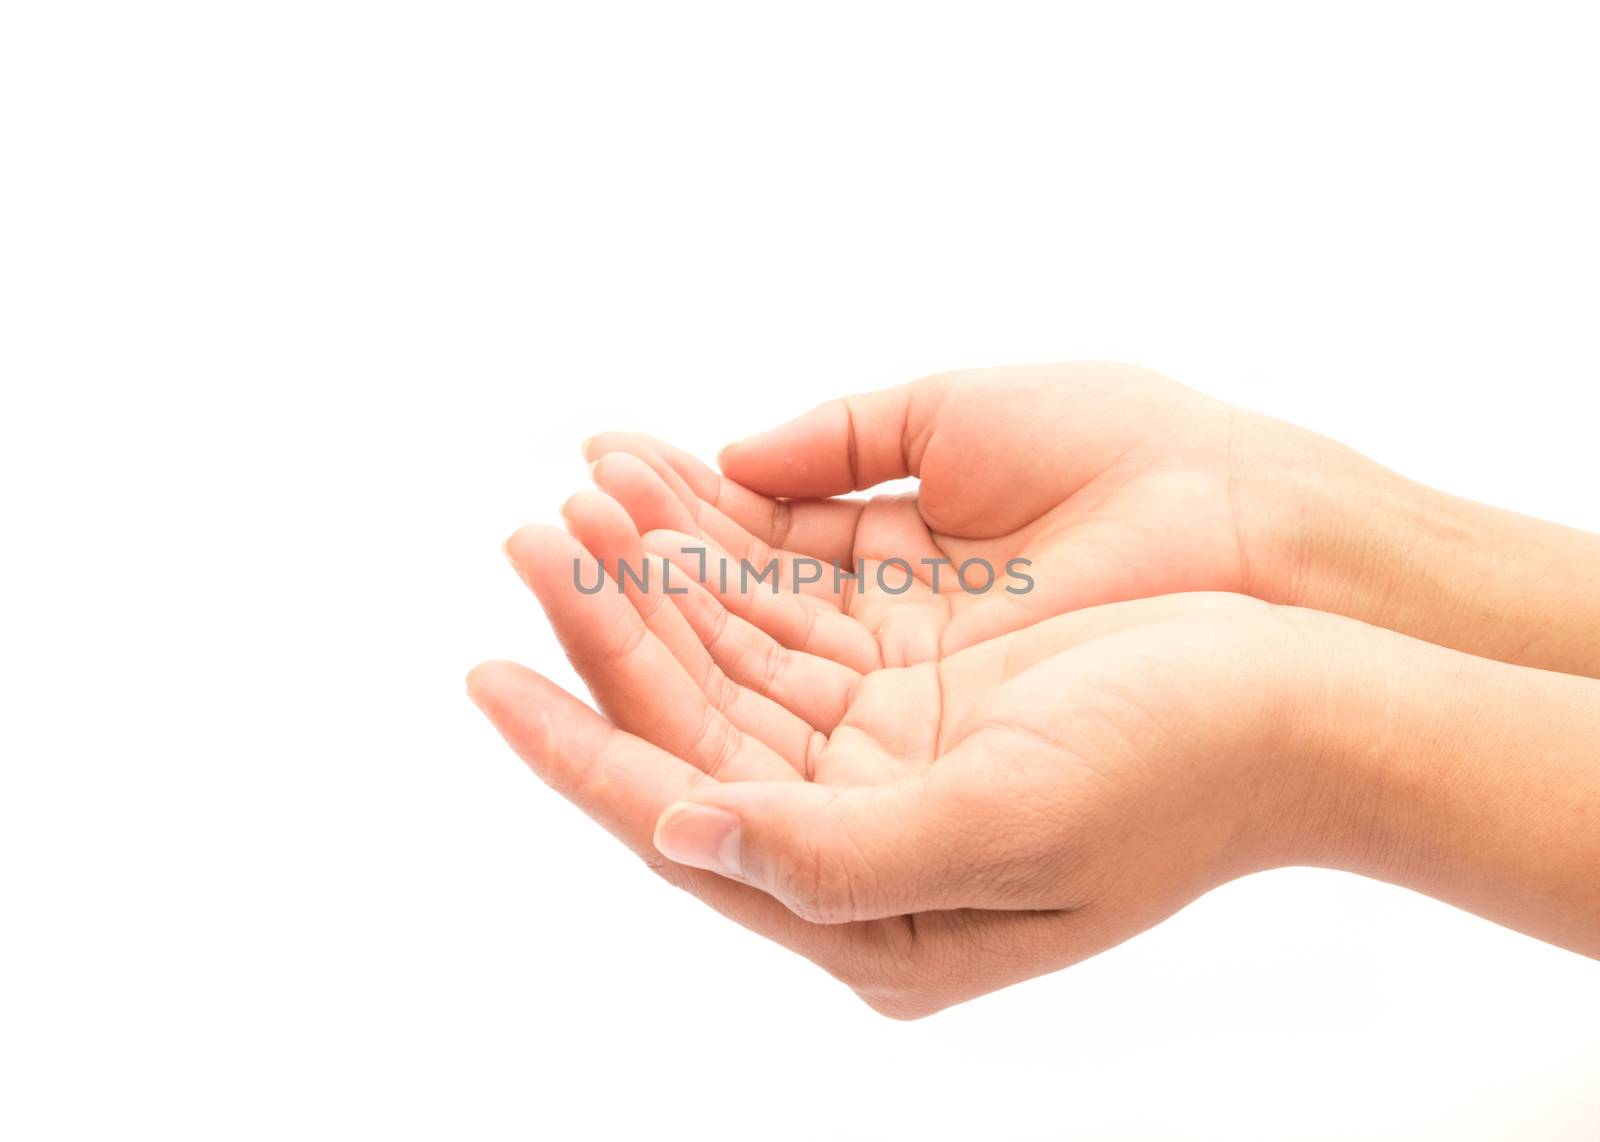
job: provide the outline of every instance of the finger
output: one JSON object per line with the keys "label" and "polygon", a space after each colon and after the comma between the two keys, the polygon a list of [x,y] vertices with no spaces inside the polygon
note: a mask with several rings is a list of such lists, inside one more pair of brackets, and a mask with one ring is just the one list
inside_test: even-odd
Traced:
{"label": "finger", "polygon": [[768,895],[706,872],[664,862],[650,840],[656,821],[667,805],[714,783],[713,779],[682,760],[612,726],[554,683],[514,663],[492,662],[478,666],[468,676],[468,693],[512,748],[540,778],[602,826],[671,883],[689,891],[729,918],[818,962],[831,971],[859,956],[851,950],[862,934],[847,928],[825,929],[805,923]]}
{"label": "finger", "polygon": [[[529,525],[509,538],[505,548],[513,566],[539,599],[570,659],[603,709],[618,727],[646,738],[711,775],[737,779],[799,779],[797,770],[769,747],[741,731],[711,703],[661,641],[651,633],[635,607],[573,537],[554,528]],[[598,587],[592,594],[583,592],[591,582]]]}
{"label": "finger", "polygon": [[640,433],[608,430],[586,440],[583,447],[585,458],[594,464],[607,455],[620,452],[630,454],[648,463],[687,506],[690,499],[713,500],[719,476],[715,471],[689,453],[655,437]]}
{"label": "finger", "polygon": [[637,433],[605,432],[585,441],[585,455],[592,463],[614,453],[628,453],[647,463],[691,513],[696,512],[696,502],[713,507],[721,516],[773,548],[833,563],[851,565],[853,544],[864,501],[840,499],[788,500],[762,495],[715,471],[688,453],[656,438]]}
{"label": "finger", "polygon": [[725,475],[760,494],[798,498],[824,497],[867,488],[891,479],[916,475],[925,440],[919,437],[942,396],[943,379],[935,377],[907,385],[833,400],[785,424],[727,446],[717,457]]}
{"label": "finger", "polygon": [[1050,803],[1032,788],[1021,791],[994,780],[996,761],[946,758],[923,773],[880,785],[833,788],[810,783],[746,782],[708,786],[668,808],[656,826],[653,842],[667,858],[766,890],[805,919],[826,924],[960,908],[1023,909],[1063,907],[1055,879],[1054,829],[1041,816]]}
{"label": "finger", "polygon": [[513,663],[493,662],[477,666],[468,677],[468,692],[510,746],[540,778],[607,830],[664,878],[739,924],[806,957],[846,983],[878,1010],[901,1019],[921,1017],[967,999],[1064,966],[1103,949],[1136,929],[1108,923],[1096,913],[947,911],[861,924],[820,925],[807,922],[768,893],[717,874],[664,860],[651,839],[657,822],[670,805],[710,789],[714,781],[683,761],[617,729],[549,680]]}
{"label": "finger", "polygon": [[669,529],[699,535],[700,527],[694,511],[701,502],[690,492],[680,497],[650,464],[633,453],[619,452],[607,453],[594,462],[591,474],[597,485],[617,501],[632,519],[639,533],[657,529]]}
{"label": "finger", "polygon": [[[780,582],[790,589],[826,602],[835,609],[840,609],[842,598],[841,590],[835,586],[834,564],[809,555],[801,555],[769,544],[709,504],[701,503],[695,517],[699,524],[698,533],[711,541],[733,558],[756,568],[776,567]],[[848,559],[838,565],[842,568],[849,565]]]}
{"label": "finger", "polygon": [[711,494],[700,496],[719,516],[776,550],[790,552],[829,562],[851,564],[855,536],[865,501],[844,499],[782,499],[759,494],[725,475],[712,472]]}
{"label": "finger", "polygon": [[546,783],[575,803],[611,833],[639,851],[648,851],[639,842],[648,840],[657,814],[670,801],[715,781],[687,763],[612,726],[556,684],[530,670],[509,662],[490,662],[478,666],[468,675],[468,693],[506,740]]}
{"label": "finger", "polygon": [[[667,480],[674,476],[683,481],[683,488],[714,509],[717,521],[737,526],[773,549],[835,563],[850,563],[856,529],[866,502],[858,499],[781,499],[756,493],[663,440],[636,436],[632,442],[635,448],[650,449],[654,457],[653,467]],[[712,520],[700,521],[724,548],[731,544]],[[649,463],[651,459],[643,451],[637,455]]]}
{"label": "finger", "polygon": [[688,577],[703,584],[727,609],[759,628],[785,647],[824,657],[862,673],[882,666],[881,655],[874,637],[858,621],[831,608],[815,598],[781,589],[784,585],[769,575],[762,581],[756,577],[761,568],[749,570],[708,540],[669,531],[654,531],[642,537],[646,550],[668,559]]}
{"label": "finger", "polygon": [[683,594],[671,598],[708,653],[733,682],[772,699],[817,730],[830,734],[848,708],[853,694],[863,677],[859,672],[830,659],[786,648],[754,625],[733,614],[703,587],[685,577]]}
{"label": "finger", "polygon": [[850,566],[854,561],[854,544],[866,501],[853,499],[778,499],[760,495],[725,477],[719,477],[721,493],[712,503],[720,512],[774,549],[789,551],[827,562]]}
{"label": "finger", "polygon": [[[617,451],[604,454],[591,467],[596,484],[623,505],[639,532],[664,529],[707,538],[735,557],[762,569],[776,563],[783,582],[803,592],[838,604],[839,592],[831,587],[831,567],[816,557],[797,554],[766,542],[685,487],[681,496],[667,483],[673,472],[657,455],[646,458],[632,452]],[[648,437],[633,443],[633,447],[649,448]],[[846,514],[855,517],[860,513],[846,508]]]}
{"label": "finger", "polygon": [[770,697],[737,684],[723,672],[665,588],[682,589],[668,583],[667,564],[660,556],[644,554],[638,533],[621,505],[600,491],[580,491],[563,506],[562,515],[574,537],[604,566],[609,577],[619,584],[652,633],[661,641],[705,696],[738,729],[765,743],[803,774],[809,772],[809,758],[817,746],[814,728]]}

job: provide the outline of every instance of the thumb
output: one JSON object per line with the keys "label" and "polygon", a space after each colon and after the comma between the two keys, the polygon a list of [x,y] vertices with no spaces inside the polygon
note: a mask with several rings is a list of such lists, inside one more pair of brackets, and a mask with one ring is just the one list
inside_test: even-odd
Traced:
{"label": "thumb", "polygon": [[784,424],[727,446],[718,456],[719,466],[729,478],[764,495],[797,498],[825,497],[868,488],[880,483],[916,474],[921,451],[916,442],[943,389],[942,378],[932,377],[910,384],[830,401]]}
{"label": "thumb", "polygon": [[1018,851],[1038,845],[1039,832],[1008,827],[1003,806],[992,797],[958,799],[936,792],[920,775],[879,786],[836,789],[811,783],[754,781],[710,785],[694,790],[692,799],[672,803],[657,820],[653,840],[658,851],[674,862],[715,872],[766,891],[808,922],[829,924],[964,907],[1007,908],[1042,906],[1034,899],[1048,888],[1036,871],[1048,866],[1039,853]]}

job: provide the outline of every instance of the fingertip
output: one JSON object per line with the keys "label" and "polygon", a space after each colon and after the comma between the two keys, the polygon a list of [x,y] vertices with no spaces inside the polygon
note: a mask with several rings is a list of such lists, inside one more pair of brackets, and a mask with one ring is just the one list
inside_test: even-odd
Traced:
{"label": "fingertip", "polygon": [[614,497],[599,489],[581,489],[568,497],[559,510],[561,518],[570,525],[576,520],[613,520],[620,516],[626,519],[626,514]]}
{"label": "fingertip", "polygon": [[807,498],[840,494],[854,490],[853,429],[841,402],[831,402],[784,423],[725,445],[716,458],[724,476],[762,495]]}
{"label": "fingertip", "polygon": [[466,674],[464,680],[465,691],[470,700],[481,709],[483,705],[481,698],[485,684],[485,672],[490,663],[481,663],[469,670]]}
{"label": "fingertip", "polygon": [[581,442],[580,448],[583,458],[592,465],[606,455],[614,453],[625,445],[621,438],[625,435],[615,430],[606,430],[590,436]]}
{"label": "fingertip", "polygon": [[503,548],[508,554],[519,560],[540,555],[555,547],[564,546],[570,539],[563,530],[547,524],[528,524],[519,528],[504,541]]}
{"label": "fingertip", "polygon": [[620,578],[622,566],[632,565],[638,560],[640,545],[637,527],[625,509],[615,498],[603,491],[587,489],[572,495],[562,507],[561,514],[569,532],[604,568],[607,575],[614,579]]}
{"label": "fingertip", "polygon": [[508,563],[519,577],[525,578],[525,567],[522,553],[525,547],[523,533],[527,528],[523,527],[508,535],[501,543],[501,552]]}
{"label": "fingertip", "polygon": [[503,660],[489,660],[475,666],[465,675],[465,685],[468,696],[481,709],[485,708],[491,695],[500,690],[523,668],[514,663]]}
{"label": "fingertip", "polygon": [[520,757],[537,768],[545,765],[552,754],[552,699],[561,693],[551,682],[525,667],[508,661],[492,660],[474,667],[466,677],[468,696]]}
{"label": "fingertip", "polygon": [[526,578],[527,569],[532,565],[532,556],[538,545],[537,525],[524,525],[502,540],[501,549],[506,559],[519,576]]}
{"label": "fingertip", "polygon": [[570,581],[570,569],[578,563],[587,568],[598,562],[577,538],[561,528],[544,524],[531,524],[519,529],[508,538],[503,546],[507,560],[522,581],[546,604],[560,596],[562,581]]}
{"label": "fingertip", "polygon": [[731,442],[720,449],[716,455],[717,466],[725,474],[732,475],[730,466],[737,467],[739,463],[738,452],[752,439],[747,437]]}
{"label": "fingertip", "polygon": [[769,482],[766,478],[774,468],[785,471],[794,458],[792,450],[783,442],[783,431],[786,426],[742,438],[726,445],[716,454],[717,466],[726,478],[748,487]]}
{"label": "fingertip", "polygon": [[608,451],[596,458],[590,465],[590,477],[596,487],[622,502],[638,498],[642,490],[648,490],[656,475],[646,462],[630,453],[622,451]]}
{"label": "fingertip", "polygon": [[611,449],[595,457],[591,467],[592,474],[598,477],[644,479],[648,481],[660,478],[650,463],[643,458],[629,451]]}
{"label": "fingertip", "polygon": [[685,487],[682,495],[675,491],[672,483],[649,463],[632,453],[614,452],[606,455],[596,462],[592,473],[595,483],[618,502],[642,532],[665,524],[687,529],[694,526],[694,519],[689,505],[695,501],[692,493]]}

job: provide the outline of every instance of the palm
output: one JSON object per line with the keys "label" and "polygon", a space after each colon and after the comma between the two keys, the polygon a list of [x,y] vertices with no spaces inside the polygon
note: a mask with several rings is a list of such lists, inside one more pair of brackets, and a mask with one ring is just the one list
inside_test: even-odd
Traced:
{"label": "palm", "polygon": [[[880,668],[857,678],[838,697],[840,713],[815,749],[806,776],[816,783],[838,788],[884,784],[924,773],[937,764],[956,764],[974,736],[1021,740],[1033,748],[1057,737],[1060,702],[1043,707],[1022,697],[1018,679],[1056,654],[1123,627],[1132,618],[1087,613],[1065,616],[949,654],[938,663]],[[743,648],[725,644],[716,648],[735,670],[741,656],[762,655],[760,633],[747,630]],[[1115,688],[1119,669],[1135,661],[1118,658],[1097,662],[1090,689]],[[790,694],[801,681],[796,678],[749,676],[751,685],[769,687],[768,696]],[[815,671],[817,686],[832,677],[803,656],[789,656],[785,669],[793,674]],[[1139,622],[1150,622],[1167,607],[1141,608]]]}
{"label": "palm", "polygon": [[[957,748],[973,725],[983,724],[986,701],[1003,687],[1022,659],[1007,660],[1007,639],[956,653],[940,663],[875,670],[859,678],[836,697],[841,711],[836,722],[825,727],[823,743],[814,749],[806,776],[818,783],[839,788],[886,783],[924,771]],[[803,659],[790,668],[806,669]]]}

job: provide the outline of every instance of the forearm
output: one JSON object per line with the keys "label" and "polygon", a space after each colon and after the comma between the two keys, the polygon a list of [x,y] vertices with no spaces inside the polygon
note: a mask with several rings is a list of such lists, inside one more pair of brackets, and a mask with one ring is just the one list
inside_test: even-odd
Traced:
{"label": "forearm", "polygon": [[1255,484],[1252,518],[1261,558],[1256,591],[1274,601],[1342,614],[1475,655],[1546,670],[1600,678],[1600,537],[1455,497],[1405,479],[1343,447],[1295,429],[1277,441]]}
{"label": "forearm", "polygon": [[1347,869],[1417,890],[1553,943],[1600,958],[1600,681],[1510,666],[1398,640],[1379,657],[1338,667],[1344,676],[1330,687],[1336,721],[1323,737],[1305,797],[1297,860]]}

